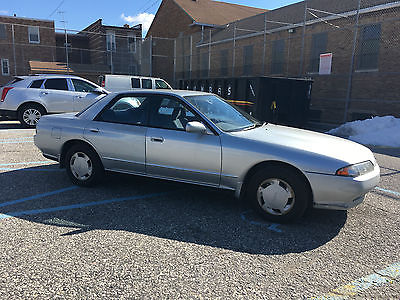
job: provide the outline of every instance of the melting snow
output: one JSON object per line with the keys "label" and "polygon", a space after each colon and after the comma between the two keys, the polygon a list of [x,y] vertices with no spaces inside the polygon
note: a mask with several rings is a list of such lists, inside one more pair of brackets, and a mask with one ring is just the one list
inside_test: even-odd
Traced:
{"label": "melting snow", "polygon": [[386,116],[382,117],[375,117],[371,119],[346,123],[337,128],[331,130],[326,133],[347,138],[356,142],[366,145],[394,147],[400,147],[400,118],[396,118],[392,116]]}

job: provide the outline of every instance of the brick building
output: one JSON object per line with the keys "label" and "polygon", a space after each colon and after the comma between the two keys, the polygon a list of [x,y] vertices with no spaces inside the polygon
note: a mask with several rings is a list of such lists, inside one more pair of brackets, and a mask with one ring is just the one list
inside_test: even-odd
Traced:
{"label": "brick building", "polygon": [[[240,5],[210,0],[163,0],[149,29],[146,36],[146,40],[143,45],[144,57],[145,57],[144,64],[148,63],[148,75],[155,75],[163,78],[172,83],[174,80],[174,66],[176,62],[173,57],[174,49],[178,46],[174,43],[176,38],[198,33],[202,38],[209,30],[222,28],[224,24],[262,13],[267,10],[263,9]],[[184,63],[188,63],[187,59]],[[185,67],[189,68],[189,64]]]}
{"label": "brick building", "polygon": [[114,74],[138,74],[140,71],[140,58],[142,31],[142,27],[141,24],[131,27],[128,24],[122,27],[102,25],[102,19],[99,19],[81,31],[78,35],[85,35],[88,40],[88,44],[90,51],[90,58],[92,64],[106,65],[110,67],[110,72]]}
{"label": "brick building", "polygon": [[10,80],[12,75],[19,74],[29,74],[29,61],[35,60],[46,61],[55,61],[55,49],[56,43],[54,31],[54,21],[6,16],[0,16],[0,57],[1,61],[0,84],[4,84]]}
{"label": "brick building", "polygon": [[[174,68],[175,79],[244,76],[305,77],[314,79],[311,108],[311,118],[324,122],[335,123],[377,115],[391,114],[400,117],[400,88],[396,83],[400,78],[398,54],[400,35],[400,5],[397,1],[379,0],[308,0],[252,16],[199,32],[187,31],[183,34],[176,33],[175,63]],[[332,62],[329,75],[319,74],[320,54],[332,53]],[[158,51],[154,46],[153,52]]]}

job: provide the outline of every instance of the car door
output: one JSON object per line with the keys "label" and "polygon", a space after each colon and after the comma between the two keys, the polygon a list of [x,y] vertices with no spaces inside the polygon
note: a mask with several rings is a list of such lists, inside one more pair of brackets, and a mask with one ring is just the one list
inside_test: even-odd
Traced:
{"label": "car door", "polygon": [[105,94],[99,94],[96,90],[98,87],[86,81],[79,79],[75,78],[71,78],[71,82],[74,89],[73,103],[73,107],[74,111],[81,111],[94,102]]}
{"label": "car door", "polygon": [[146,129],[145,125],[147,113],[147,107],[149,103],[149,96],[136,96],[128,94],[118,95],[115,99],[114,99],[96,116],[94,120],[87,125],[84,131],[84,136],[95,148],[101,158],[105,169],[136,174],[145,174],[145,143]]}
{"label": "car door", "polygon": [[46,104],[47,112],[52,113],[73,112],[73,99],[74,93],[69,90],[68,83],[66,78],[48,78],[44,83],[43,88],[40,92],[40,96],[41,100]]}
{"label": "car door", "polygon": [[192,111],[177,98],[170,96],[158,96],[152,99],[152,103],[149,114],[148,129],[146,135],[146,172],[150,175],[159,177],[218,186],[220,182],[221,162],[221,145],[219,136],[212,133],[207,134],[191,133],[185,131],[186,124],[191,121],[203,121]]}

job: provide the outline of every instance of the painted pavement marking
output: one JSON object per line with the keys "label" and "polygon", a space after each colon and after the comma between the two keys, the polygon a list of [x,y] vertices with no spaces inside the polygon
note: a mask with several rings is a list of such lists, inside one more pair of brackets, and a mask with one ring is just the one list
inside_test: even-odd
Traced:
{"label": "painted pavement marking", "polygon": [[37,199],[45,197],[54,195],[68,191],[69,191],[79,188],[76,186],[71,186],[69,187],[60,189],[49,192],[38,194],[31,196],[22,198],[15,200],[8,201],[6,202],[0,203],[0,207],[3,207],[11,205]]}
{"label": "painted pavement marking", "polygon": [[251,210],[240,213],[242,214],[241,215],[241,219],[244,221],[249,223],[253,225],[257,225],[265,227],[269,230],[272,231],[280,233],[282,233],[282,230],[278,228],[279,224],[273,223],[267,223],[259,222],[247,219],[246,214],[247,214],[253,211]]}
{"label": "painted pavement marking", "polygon": [[23,162],[7,163],[1,163],[0,166],[7,166],[20,165],[37,164],[42,164],[51,163],[52,161],[48,160],[50,161],[39,161],[27,162]]}
{"label": "painted pavement marking", "polygon": [[332,292],[320,297],[308,298],[315,300],[336,300],[347,299],[356,296],[360,293],[372,287],[377,287],[382,286],[389,283],[393,283],[396,278],[400,277],[400,262],[397,262],[377,272],[355,280],[348,284],[333,290]]}
{"label": "painted pavement marking", "polygon": [[400,197],[400,192],[398,192],[382,188],[378,187],[375,187],[376,190],[387,193],[394,195],[398,197]]}
{"label": "painted pavement marking", "polygon": [[137,196],[126,197],[120,198],[114,198],[106,200],[96,201],[69,205],[54,207],[40,209],[28,210],[24,211],[10,212],[6,214],[0,214],[0,219],[4,219],[26,215],[33,215],[51,212],[70,210],[79,208],[83,208],[107,204],[120,202],[134,200],[140,200],[159,196],[163,196],[168,194],[175,193],[175,192],[168,192],[160,193],[148,194]]}

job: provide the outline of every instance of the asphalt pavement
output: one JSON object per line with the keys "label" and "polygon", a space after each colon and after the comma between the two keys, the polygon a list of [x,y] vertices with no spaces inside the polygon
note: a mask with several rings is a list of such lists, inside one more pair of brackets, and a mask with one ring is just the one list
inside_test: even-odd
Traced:
{"label": "asphalt pavement", "polygon": [[0,233],[2,238],[0,246],[0,297],[10,299],[97,299],[101,298],[114,299],[310,299],[400,299],[400,149],[378,148],[373,149],[381,170],[381,181],[378,187],[367,195],[364,203],[346,212],[336,211],[312,210],[297,223],[284,225],[265,222],[243,203],[233,198],[233,193],[189,185],[109,173],[101,185],[91,188],[80,188],[72,185],[63,169],[59,169],[58,164],[44,158],[33,143],[34,130],[20,128],[17,122],[1,121],[0,126]]}

